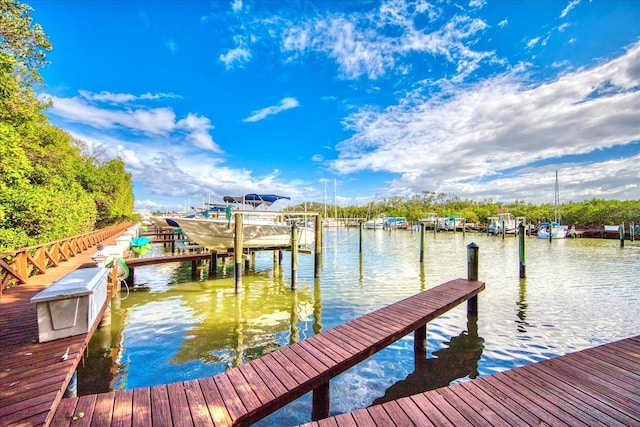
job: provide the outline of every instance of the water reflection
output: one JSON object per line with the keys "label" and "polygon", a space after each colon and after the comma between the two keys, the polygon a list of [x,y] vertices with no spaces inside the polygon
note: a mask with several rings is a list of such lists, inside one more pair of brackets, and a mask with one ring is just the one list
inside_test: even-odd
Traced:
{"label": "water reflection", "polygon": [[433,358],[427,358],[425,353],[415,355],[415,370],[403,380],[397,382],[386,390],[384,396],[373,401],[372,405],[378,404],[449,385],[453,381],[465,378],[476,378],[478,374],[478,363],[482,355],[484,344],[484,339],[478,335],[477,316],[470,316],[467,325],[467,330],[462,332],[457,336],[451,338],[449,342],[442,343],[447,346],[432,353]]}
{"label": "water reflection", "polygon": [[519,298],[516,304],[518,308],[517,312],[517,316],[519,320],[516,320],[517,326],[517,331],[521,333],[526,333],[527,331],[526,327],[530,325],[526,321],[527,314],[526,312],[528,305],[526,301],[526,279],[522,278],[521,277],[519,285]]}

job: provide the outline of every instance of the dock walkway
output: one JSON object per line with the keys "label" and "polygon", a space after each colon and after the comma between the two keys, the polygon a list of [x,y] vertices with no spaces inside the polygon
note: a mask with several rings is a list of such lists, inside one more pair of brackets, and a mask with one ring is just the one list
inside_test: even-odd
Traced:
{"label": "dock walkway", "polygon": [[365,315],[314,336],[212,377],[130,390],[120,390],[107,393],[64,399],[55,414],[53,424],[57,426],[90,426],[113,425],[124,426],[177,425],[248,425],[263,418],[308,392],[313,391],[313,419],[318,419],[329,415],[329,380],[415,330],[418,341],[425,336],[427,323],[465,301],[470,301],[471,313],[475,311],[477,294],[484,289],[484,283],[463,279],[456,279]]}
{"label": "dock walkway", "polygon": [[584,350],[459,384],[441,388],[310,423],[304,427],[391,425],[416,426],[579,426],[605,425],[610,426],[640,426],[640,337],[636,336],[615,342]]}
{"label": "dock walkway", "polygon": [[[54,268],[47,269],[44,273],[29,277],[27,283],[20,284],[4,292],[0,301],[0,426],[15,425],[33,426],[48,425],[83,355],[95,327],[87,334],[82,334],[43,343],[38,343],[38,327],[36,305],[30,302],[31,297],[65,275],[83,266],[95,267],[96,263],[91,258],[94,249],[76,253]],[[101,242],[107,244],[115,244],[117,236],[123,232],[127,224],[120,227],[115,227],[113,233]],[[98,317],[102,315],[107,306],[106,303]]]}

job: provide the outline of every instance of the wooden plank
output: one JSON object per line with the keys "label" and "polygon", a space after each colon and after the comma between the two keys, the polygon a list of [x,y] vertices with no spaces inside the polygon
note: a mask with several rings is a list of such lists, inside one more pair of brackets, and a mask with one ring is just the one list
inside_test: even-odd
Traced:
{"label": "wooden plank", "polygon": [[203,396],[205,399],[211,418],[215,425],[231,425],[232,421],[230,415],[227,410],[222,396],[221,395],[213,378],[204,378],[197,381],[202,391]]}
{"label": "wooden plank", "polygon": [[417,424],[411,421],[410,417],[406,413],[400,406],[397,401],[391,401],[384,404],[384,409],[396,425],[401,426],[418,426],[421,424]]}
{"label": "wooden plank", "polygon": [[208,426],[212,427],[215,425],[211,417],[207,403],[198,381],[194,380],[182,382],[188,404],[191,417],[195,426]]}
{"label": "wooden plank", "polygon": [[[433,401],[429,399],[423,394],[419,394],[407,397],[429,418],[431,423],[437,426],[457,426],[462,425],[467,421],[451,407],[442,396],[434,393]],[[452,422],[448,417],[450,417],[456,420],[456,422]],[[434,401],[438,403],[438,405],[434,404]]]}
{"label": "wooden plank", "polygon": [[[562,376],[544,366],[539,366],[535,372],[539,381],[543,381],[553,385],[563,392],[559,396],[565,395],[567,400],[570,399],[576,402],[581,402],[578,406],[585,412],[597,419],[609,425],[620,423],[628,425],[634,422],[633,417],[629,412],[635,412],[629,407],[622,411],[620,405],[626,406],[627,401],[613,401],[608,397],[609,393],[598,393],[599,397],[595,397],[587,390],[575,383],[563,381]],[[636,411],[635,418],[640,420],[640,411]],[[612,405],[619,409],[616,411],[611,411]],[[523,371],[520,372],[526,376],[528,371]]]}
{"label": "wooden plank", "polygon": [[269,387],[255,369],[252,364],[244,364],[237,367],[262,404],[266,404],[276,398],[276,397]]}
{"label": "wooden plank", "polygon": [[123,390],[115,394],[111,427],[126,427],[132,425],[133,395],[133,390]]}
{"label": "wooden plank", "polygon": [[[91,423],[94,412],[97,399],[97,395],[90,395],[77,398],[77,402],[74,415],[75,418],[72,424],[73,427],[89,427],[92,425]],[[57,424],[53,423],[51,424],[54,426]],[[56,413],[57,416],[57,410]]]}
{"label": "wooden plank", "polygon": [[148,426],[152,424],[151,401],[151,393],[149,387],[144,387],[142,388],[137,388],[133,390],[132,413],[132,424],[135,426]]}
{"label": "wooden plank", "polygon": [[[52,425],[58,427],[66,427],[72,424],[76,406],[77,402],[77,398],[75,399],[63,399],[58,408],[52,420]],[[3,423],[5,422],[3,419]]]}
{"label": "wooden plank", "polygon": [[366,410],[374,421],[375,425],[380,426],[390,426],[395,425],[382,405],[374,405],[362,410]]}
{"label": "wooden plank", "polygon": [[97,395],[94,409],[92,427],[109,427],[111,424],[113,408],[114,404],[115,392],[112,391],[110,392]]}
{"label": "wooden plank", "polygon": [[242,401],[225,372],[214,377],[214,381],[219,391],[231,419],[234,422],[245,414],[247,411]]}
{"label": "wooden plank", "polygon": [[172,418],[168,392],[166,385],[159,385],[149,388],[152,413],[152,425],[157,426],[168,427],[172,426]]}
{"label": "wooden plank", "polygon": [[174,383],[167,384],[167,391],[169,399],[169,405],[171,413],[172,424],[177,427],[190,427],[194,425],[192,420],[188,401],[186,397],[185,388],[182,382],[176,382]]}
{"label": "wooden plank", "polygon": [[229,380],[238,396],[242,402],[247,413],[250,414],[262,406],[262,403],[255,393],[250,385],[242,374],[238,369],[231,369],[226,372],[226,376]]}
{"label": "wooden plank", "polygon": [[[277,376],[277,373],[273,373],[264,363],[263,359],[256,359],[249,364],[263,380],[265,383],[273,393],[275,397],[276,396],[286,393],[288,389],[280,380],[280,377]],[[288,381],[287,380],[283,378],[284,381]]]}

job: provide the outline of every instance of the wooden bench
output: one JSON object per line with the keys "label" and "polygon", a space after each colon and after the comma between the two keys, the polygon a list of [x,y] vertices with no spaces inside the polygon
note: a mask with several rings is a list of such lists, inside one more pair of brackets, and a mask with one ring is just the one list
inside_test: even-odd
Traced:
{"label": "wooden bench", "polygon": [[53,419],[55,426],[110,425],[248,425],[261,419],[307,393],[313,390],[313,420],[329,416],[329,380],[415,330],[417,349],[424,345],[427,323],[467,300],[470,315],[477,315],[477,294],[484,289],[484,283],[465,279],[456,279],[407,298],[309,338],[212,377],[169,384],[66,399],[62,401]]}

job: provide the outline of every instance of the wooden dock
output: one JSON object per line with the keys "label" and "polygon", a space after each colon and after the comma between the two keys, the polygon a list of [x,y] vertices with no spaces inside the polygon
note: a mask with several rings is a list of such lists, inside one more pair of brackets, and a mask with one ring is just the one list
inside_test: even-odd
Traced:
{"label": "wooden dock", "polygon": [[[104,425],[248,425],[263,418],[308,392],[313,391],[313,419],[329,416],[329,380],[413,331],[424,353],[425,324],[465,301],[470,301],[470,311],[475,312],[477,294],[484,289],[484,283],[463,279],[456,279],[393,304],[314,336],[212,377],[156,386],[64,399],[56,412],[53,423],[57,426]],[[83,418],[74,420],[81,412]]]}
{"label": "wooden dock", "polygon": [[305,427],[382,425],[457,426],[521,425],[526,426],[636,426],[640,425],[640,336],[626,339],[577,352],[459,384],[422,393],[367,408],[306,424]]}
{"label": "wooden dock", "polygon": [[[83,251],[78,248],[72,256],[37,275],[28,277],[27,282],[4,291],[0,303],[0,426],[19,425],[29,426],[48,425],[84,353],[95,326],[89,333],[43,343],[38,343],[38,332],[36,306],[30,303],[31,297],[72,271],[84,266],[96,266],[91,256],[95,250],[88,246]],[[117,235],[122,234],[125,227],[120,227],[118,234],[113,233],[104,239],[93,243],[115,244]],[[105,304],[97,318],[101,318],[108,304]]]}

